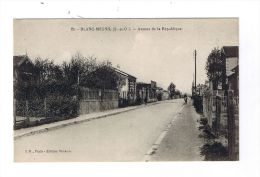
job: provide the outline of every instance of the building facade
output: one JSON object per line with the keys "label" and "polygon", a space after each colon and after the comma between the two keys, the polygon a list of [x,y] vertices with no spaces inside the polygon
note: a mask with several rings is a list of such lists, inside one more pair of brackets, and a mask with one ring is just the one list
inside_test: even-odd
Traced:
{"label": "building facade", "polygon": [[226,60],[226,74],[227,78],[226,82],[228,86],[228,90],[233,91],[236,97],[237,95],[238,97],[239,85],[239,51],[238,46],[225,46],[224,45],[223,50],[225,54]]}
{"label": "building facade", "polygon": [[136,81],[136,77],[133,76],[127,73],[122,71],[117,68],[114,68],[114,69],[118,75],[122,78],[122,84],[118,91],[119,91],[119,107],[124,107],[130,105],[134,105],[136,101],[136,85],[137,87]]}
{"label": "building facade", "polygon": [[156,83],[155,81],[151,81],[151,83],[147,83],[139,82],[138,81],[136,89],[137,99],[137,103],[139,104],[153,102],[157,101],[157,90]]}

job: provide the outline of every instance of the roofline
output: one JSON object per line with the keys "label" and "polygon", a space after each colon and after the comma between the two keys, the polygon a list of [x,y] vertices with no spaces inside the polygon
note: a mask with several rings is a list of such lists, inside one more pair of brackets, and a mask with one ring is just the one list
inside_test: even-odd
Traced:
{"label": "roofline", "polygon": [[113,67],[112,67],[115,71],[127,76],[134,77],[132,78],[138,79],[132,75],[129,74],[117,68]]}
{"label": "roofline", "polygon": [[[30,61],[27,55],[14,55],[13,58],[13,66],[15,67],[19,67],[27,60],[29,60],[31,63],[31,59]],[[17,57],[17,58],[21,58],[16,64],[14,59]]]}
{"label": "roofline", "polygon": [[235,49],[236,52],[232,54],[235,54],[227,57],[229,58],[232,57],[239,57],[239,46],[222,46],[222,48],[226,56],[227,52],[226,54],[227,50],[226,52],[225,49],[228,50],[234,49],[233,50]]}

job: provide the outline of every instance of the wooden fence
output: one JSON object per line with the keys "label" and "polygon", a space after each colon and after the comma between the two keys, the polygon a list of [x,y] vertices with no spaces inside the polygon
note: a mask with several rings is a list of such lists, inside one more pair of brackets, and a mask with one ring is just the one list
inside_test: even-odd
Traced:
{"label": "wooden fence", "polygon": [[96,89],[84,88],[80,88],[80,94],[81,94],[79,102],[79,114],[87,114],[92,112],[96,112],[106,110],[117,108],[118,108],[118,97],[119,95],[117,91],[116,90]]}
{"label": "wooden fence", "polygon": [[209,91],[204,93],[203,98],[203,112],[204,116],[208,119],[208,123],[211,128],[212,128],[213,132],[217,135],[220,133],[226,135],[227,135],[227,98],[224,94],[224,91],[217,91],[213,90],[215,91]]}
{"label": "wooden fence", "polygon": [[212,128],[213,132],[216,136],[222,135],[228,138],[228,144],[229,154],[230,160],[238,160],[239,148],[239,98],[238,96],[234,96],[233,91],[228,91],[227,97],[224,93],[224,91],[217,91],[213,90],[215,91],[208,91],[204,93],[203,98],[203,113],[206,118],[207,118],[209,126]]}
{"label": "wooden fence", "polygon": [[228,94],[228,148],[230,160],[239,160],[239,97],[234,95],[234,93],[233,91],[229,91]]}
{"label": "wooden fence", "polygon": [[52,95],[49,95],[43,98],[36,98],[29,100],[18,100],[14,99],[14,125],[15,129],[25,127],[38,125],[50,122],[62,120],[72,118],[77,116],[80,114],[84,114],[117,108],[118,108],[118,91],[114,90],[96,89],[84,88],[79,88],[79,96]]}

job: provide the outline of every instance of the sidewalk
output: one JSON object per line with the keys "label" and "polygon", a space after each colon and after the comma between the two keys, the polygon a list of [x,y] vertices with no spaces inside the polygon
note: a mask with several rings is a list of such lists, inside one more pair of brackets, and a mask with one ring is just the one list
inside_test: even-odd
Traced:
{"label": "sidewalk", "polygon": [[203,139],[199,137],[200,131],[198,130],[200,115],[196,113],[191,101],[186,104],[181,112],[172,123],[172,125],[169,129],[166,135],[161,142],[159,146],[157,151],[151,157],[150,161],[201,161],[205,158],[200,155],[200,148],[203,144]]}
{"label": "sidewalk", "polygon": [[71,125],[80,123],[85,122],[96,119],[103,118],[110,116],[137,109],[161,103],[163,103],[163,101],[159,102],[155,102],[145,105],[129,106],[129,107],[113,109],[100,112],[93,113],[89,114],[81,115],[78,117],[70,119],[42,125],[33,127],[18,129],[20,130],[14,130],[14,138],[15,140],[19,138],[45,132],[52,130],[53,130]]}

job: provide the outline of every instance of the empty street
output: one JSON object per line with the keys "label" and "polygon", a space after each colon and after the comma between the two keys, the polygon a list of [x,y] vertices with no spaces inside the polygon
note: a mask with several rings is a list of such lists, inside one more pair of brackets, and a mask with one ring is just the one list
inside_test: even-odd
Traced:
{"label": "empty street", "polygon": [[[178,118],[178,115],[183,107],[183,99],[178,99],[176,100],[164,101],[157,104],[144,106],[137,109],[115,115],[93,120],[86,122],[48,131],[44,133],[37,134],[16,139],[14,143],[15,148],[15,161],[142,161],[149,150],[158,139],[162,133],[171,122]],[[185,130],[182,130],[182,134],[185,134]]]}

